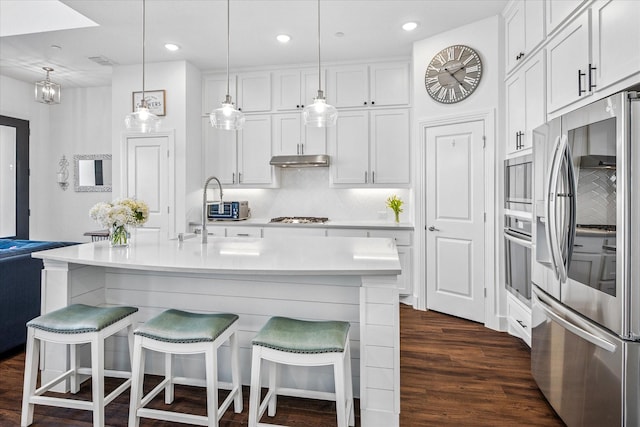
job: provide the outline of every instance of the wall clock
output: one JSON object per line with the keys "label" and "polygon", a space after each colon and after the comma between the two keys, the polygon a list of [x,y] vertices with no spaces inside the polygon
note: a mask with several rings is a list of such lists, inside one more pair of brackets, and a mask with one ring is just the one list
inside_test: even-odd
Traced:
{"label": "wall clock", "polygon": [[453,45],[442,50],[434,56],[427,67],[425,74],[425,86],[428,93],[435,101],[448,104],[460,102],[472,94],[478,85],[482,76],[482,65],[480,57],[474,49],[463,45]]}

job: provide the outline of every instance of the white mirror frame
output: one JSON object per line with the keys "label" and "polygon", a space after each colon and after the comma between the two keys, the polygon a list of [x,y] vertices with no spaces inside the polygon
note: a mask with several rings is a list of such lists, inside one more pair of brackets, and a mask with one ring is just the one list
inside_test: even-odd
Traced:
{"label": "white mirror frame", "polygon": [[112,184],[95,186],[80,185],[79,178],[79,160],[112,160],[112,154],[98,154],[94,155],[73,155],[74,163],[74,183],[76,192],[112,192]]}

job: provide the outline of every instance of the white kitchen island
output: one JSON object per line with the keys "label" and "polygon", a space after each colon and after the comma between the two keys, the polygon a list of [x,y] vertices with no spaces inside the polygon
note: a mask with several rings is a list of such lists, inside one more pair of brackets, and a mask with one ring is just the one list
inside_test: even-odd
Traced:
{"label": "white kitchen island", "polygon": [[[399,297],[396,283],[400,268],[396,246],[392,239],[336,237],[315,238],[303,237],[271,238],[210,238],[204,246],[196,237],[183,242],[159,240],[153,235],[141,235],[127,248],[110,248],[107,241],[90,243],[34,253],[34,257],[43,258],[42,289],[42,312],[46,313],[73,303],[96,305],[132,305],[140,308],[136,321],[142,322],[168,308],[173,308],[198,312],[231,312],[239,315],[239,333],[241,352],[241,372],[244,385],[250,384],[251,339],[271,316],[286,316],[310,320],[340,320],[351,322],[352,369],[355,396],[360,398],[362,426],[398,426],[400,403],[399,322]],[[309,368],[283,367],[280,371],[283,386],[296,386],[329,391],[334,387],[331,367]],[[65,351],[57,345],[47,344],[42,373],[45,382],[66,371],[68,363]],[[128,368],[126,336],[120,334],[107,344],[106,367]],[[204,377],[203,361],[186,356],[174,362],[178,375]],[[220,354],[221,381],[229,381],[229,348],[223,347]],[[162,358],[156,355],[147,364],[147,373],[162,373]]]}

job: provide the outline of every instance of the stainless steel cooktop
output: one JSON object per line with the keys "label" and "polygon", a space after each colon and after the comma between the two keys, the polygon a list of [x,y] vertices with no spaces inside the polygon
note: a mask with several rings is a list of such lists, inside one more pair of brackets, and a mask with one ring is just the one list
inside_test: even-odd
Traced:
{"label": "stainless steel cooktop", "polygon": [[329,220],[327,217],[278,217],[270,219],[270,223],[281,223],[296,224],[301,223],[299,224],[318,223],[325,223]]}

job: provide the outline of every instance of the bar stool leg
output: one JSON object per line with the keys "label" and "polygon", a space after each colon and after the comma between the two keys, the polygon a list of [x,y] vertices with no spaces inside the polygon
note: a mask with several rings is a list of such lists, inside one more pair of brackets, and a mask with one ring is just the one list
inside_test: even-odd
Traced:
{"label": "bar stool leg", "polygon": [[268,405],[268,417],[274,417],[276,413],[277,402],[277,398],[276,387],[278,364],[275,362],[272,361],[268,362],[269,376],[269,392],[271,395]]}
{"label": "bar stool leg", "polygon": [[257,426],[260,410],[261,384],[260,386],[261,366],[261,347],[257,346],[253,346],[252,351],[252,357],[251,380],[250,391],[249,414],[249,427],[255,427]]}
{"label": "bar stool leg", "polygon": [[344,360],[341,354],[340,357],[334,363],[335,392],[338,427],[347,427],[347,418],[345,402],[345,383]]}
{"label": "bar stool leg", "polygon": [[104,339],[98,334],[97,333],[90,343],[91,349],[92,383],[92,393],[93,421],[94,427],[100,427],[104,426],[105,417],[104,402]]}
{"label": "bar stool leg", "polygon": [[234,413],[240,413],[243,411],[243,407],[242,384],[240,376],[239,363],[239,345],[237,335],[237,333],[235,333],[230,336],[231,358],[232,382],[232,388],[237,390],[234,400]]}
{"label": "bar stool leg", "polygon": [[348,426],[355,426],[355,420],[353,398],[352,372],[351,365],[350,342],[347,340],[346,344],[344,360],[345,360],[345,383],[346,391],[347,405],[350,405],[349,413]]}
{"label": "bar stool leg", "polygon": [[217,350],[212,342],[210,348],[205,352],[206,378],[207,407],[208,421],[208,427],[214,427],[218,425],[218,396],[216,391],[217,387],[216,386],[218,382],[217,371]]}
{"label": "bar stool leg", "polygon": [[21,426],[27,426],[33,424],[34,404],[29,403],[29,399],[34,393],[36,388],[40,349],[40,341],[35,339],[35,334],[32,328],[28,328],[26,351],[25,370],[22,405]]}
{"label": "bar stool leg", "polygon": [[142,345],[142,337],[136,335],[134,346],[132,368],[132,381],[130,395],[129,422],[128,427],[139,427],[139,422],[140,418],[137,415],[137,411],[141,404],[143,390],[143,386],[145,365],[145,351]]}
{"label": "bar stool leg", "polygon": [[173,403],[174,399],[174,391],[173,372],[172,368],[173,364],[173,353],[165,353],[165,379],[167,382],[165,386],[165,404],[169,404]]}
{"label": "bar stool leg", "polygon": [[78,373],[78,370],[80,366],[79,358],[77,354],[77,349],[78,345],[74,344],[70,344],[70,361],[71,369],[73,369],[73,372],[70,377],[70,392],[75,394],[79,391],[80,387],[80,381]]}

